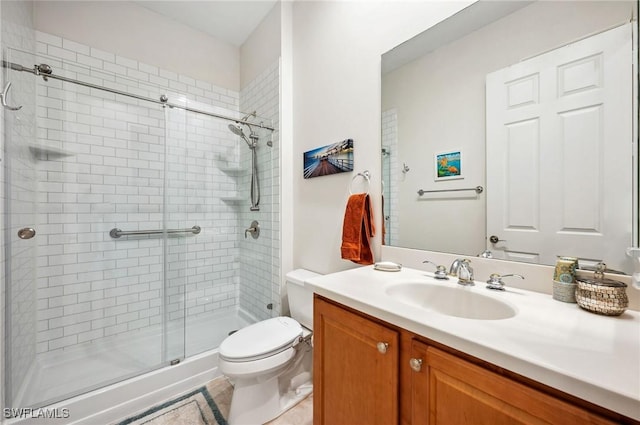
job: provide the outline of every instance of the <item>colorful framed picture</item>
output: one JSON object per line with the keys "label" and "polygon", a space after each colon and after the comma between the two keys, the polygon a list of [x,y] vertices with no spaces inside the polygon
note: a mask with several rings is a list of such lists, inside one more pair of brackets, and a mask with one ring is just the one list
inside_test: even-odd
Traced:
{"label": "colorful framed picture", "polygon": [[353,171],[353,139],[346,139],[340,142],[316,148],[303,153],[303,165],[304,163],[303,176],[305,179],[333,174]]}
{"label": "colorful framed picture", "polygon": [[434,154],[435,166],[434,180],[437,181],[445,180],[464,179],[462,165],[462,151],[458,149]]}

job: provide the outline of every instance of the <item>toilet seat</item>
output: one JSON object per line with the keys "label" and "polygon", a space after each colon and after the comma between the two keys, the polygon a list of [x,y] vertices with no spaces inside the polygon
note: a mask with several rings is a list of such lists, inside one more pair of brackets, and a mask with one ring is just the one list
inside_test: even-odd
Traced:
{"label": "toilet seat", "polygon": [[251,361],[228,361],[220,357],[218,360],[218,365],[223,374],[231,378],[264,377],[268,377],[271,372],[279,370],[289,363],[296,356],[296,349],[289,347],[278,353],[262,359]]}
{"label": "toilet seat", "polygon": [[219,347],[219,354],[220,358],[228,362],[249,362],[267,358],[273,356],[286,350],[297,344],[302,336],[303,332],[302,326],[295,320],[289,317],[282,316],[269,319],[253,324],[241,329],[228,337],[223,341]]}

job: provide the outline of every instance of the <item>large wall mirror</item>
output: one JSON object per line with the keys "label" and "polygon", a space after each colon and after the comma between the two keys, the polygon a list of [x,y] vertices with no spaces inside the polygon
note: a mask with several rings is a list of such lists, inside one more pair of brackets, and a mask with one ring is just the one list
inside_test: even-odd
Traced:
{"label": "large wall mirror", "polygon": [[382,148],[384,241],[387,245],[550,265],[560,256],[578,256],[582,268],[590,268],[602,260],[612,269],[632,274],[634,261],[625,251],[638,243],[637,90],[637,1],[480,1],[382,55]]}

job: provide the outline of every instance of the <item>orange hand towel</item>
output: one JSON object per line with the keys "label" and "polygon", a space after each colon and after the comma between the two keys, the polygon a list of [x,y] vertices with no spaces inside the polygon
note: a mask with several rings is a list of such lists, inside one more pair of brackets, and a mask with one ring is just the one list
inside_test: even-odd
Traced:
{"label": "orange hand towel", "polygon": [[374,235],[374,230],[369,197],[366,193],[350,195],[344,215],[341,254],[343,259],[350,260],[358,264],[368,265],[373,263],[373,255],[370,247],[369,238]]}

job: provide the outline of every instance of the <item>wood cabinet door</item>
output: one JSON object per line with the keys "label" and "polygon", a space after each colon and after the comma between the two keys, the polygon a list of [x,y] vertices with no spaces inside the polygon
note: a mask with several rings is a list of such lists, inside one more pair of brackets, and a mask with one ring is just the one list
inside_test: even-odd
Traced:
{"label": "wood cabinet door", "polygon": [[392,425],[398,423],[398,408],[399,386],[398,372],[399,346],[399,333],[396,331],[316,297],[314,303],[314,425]]}
{"label": "wood cabinet door", "polygon": [[411,354],[407,364],[401,365],[411,370],[411,377],[409,381],[411,386],[410,396],[411,416],[411,425],[429,425],[429,381],[427,361],[427,355],[428,345],[417,340],[413,339],[411,342]]}
{"label": "wood cabinet door", "polygon": [[496,425],[541,424],[576,425],[591,424],[613,424],[613,423],[570,404],[557,399],[437,349],[430,346],[427,350],[427,360],[429,380],[428,397],[430,425]]}

